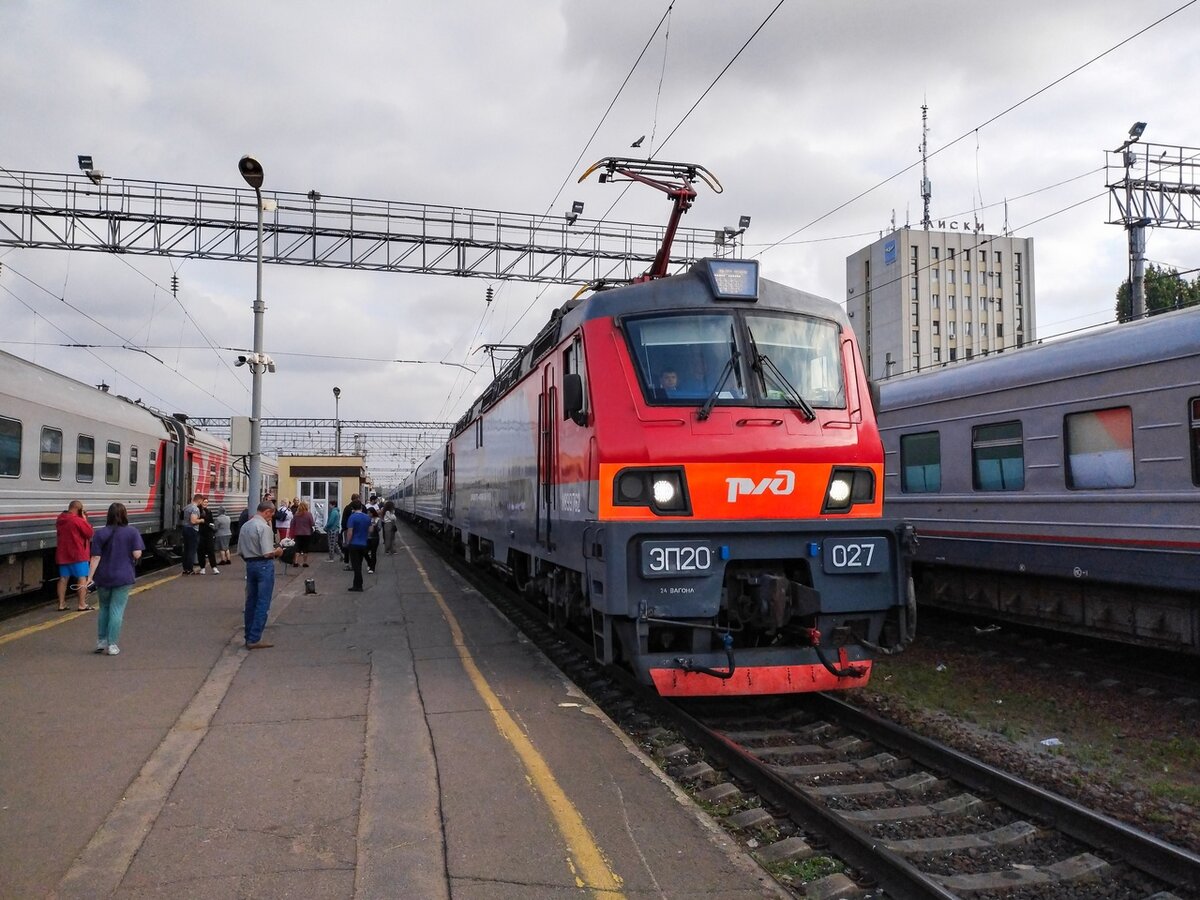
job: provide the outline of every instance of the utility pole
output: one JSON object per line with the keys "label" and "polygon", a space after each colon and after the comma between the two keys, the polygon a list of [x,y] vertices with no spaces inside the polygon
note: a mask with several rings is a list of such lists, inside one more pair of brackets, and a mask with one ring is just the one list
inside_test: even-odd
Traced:
{"label": "utility pole", "polygon": [[921,108],[922,112],[922,142],[920,148],[922,164],[921,194],[923,198],[923,217],[922,222],[923,228],[927,231],[931,229],[931,218],[930,209],[932,189],[927,173],[927,104],[923,104]]}

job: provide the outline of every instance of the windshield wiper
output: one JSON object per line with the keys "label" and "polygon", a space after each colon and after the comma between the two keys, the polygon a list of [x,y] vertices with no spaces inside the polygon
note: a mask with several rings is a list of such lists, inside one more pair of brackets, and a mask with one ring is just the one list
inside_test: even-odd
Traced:
{"label": "windshield wiper", "polygon": [[722,370],[714,388],[697,413],[697,419],[703,421],[710,417],[712,409],[720,393],[729,377],[735,370],[738,365],[740,356],[736,343],[733,327],[731,324],[730,343],[730,356]]}
{"label": "windshield wiper", "polygon": [[768,356],[759,352],[753,336],[751,334],[751,346],[754,357],[751,368],[759,374],[764,394],[767,390],[766,381],[767,372],[776,381],[785,388],[785,392],[790,400],[799,408],[806,421],[812,421],[816,419],[816,412]]}

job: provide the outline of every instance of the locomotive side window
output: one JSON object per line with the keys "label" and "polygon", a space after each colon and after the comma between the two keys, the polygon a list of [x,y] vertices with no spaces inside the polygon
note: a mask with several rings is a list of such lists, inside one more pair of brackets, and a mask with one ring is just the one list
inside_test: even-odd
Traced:
{"label": "locomotive side window", "polygon": [[1008,491],[1023,490],[1024,483],[1022,426],[1020,420],[972,427],[972,454],[973,486],[976,491]]}
{"label": "locomotive side window", "polygon": [[63,436],[61,430],[48,427],[43,427],[40,440],[40,457],[39,462],[40,478],[44,480],[60,480],[62,464],[62,442]]}
{"label": "locomotive side window", "polygon": [[[587,412],[587,377],[583,358],[582,343],[577,337],[562,353],[562,370],[564,377],[574,374],[579,376],[581,381],[583,404],[581,412]],[[573,417],[566,401],[563,402],[562,417],[565,420]]]}
{"label": "locomotive side window", "polygon": [[933,432],[905,435],[900,439],[901,491],[907,493],[941,492],[940,432]]}
{"label": "locomotive side window", "polygon": [[130,450],[129,471],[129,481],[131,485],[137,485],[139,462],[139,452],[137,446],[131,446]]}
{"label": "locomotive side window", "polygon": [[1094,489],[1134,487],[1134,465],[1132,415],[1129,407],[1116,408],[1071,414],[1064,416],[1064,445],[1065,449],[1067,486],[1073,489]]}
{"label": "locomotive side window", "polygon": [[22,433],[22,424],[18,421],[0,417],[0,477],[19,477],[20,472]]}
{"label": "locomotive side window", "polygon": [[1190,424],[1192,471],[1193,483],[1200,487],[1200,397],[1190,399]]}
{"label": "locomotive side window", "polygon": [[92,436],[80,434],[77,439],[76,468],[76,481],[83,483],[91,483],[94,479],[95,439]]}
{"label": "locomotive side window", "polygon": [[105,480],[107,484],[118,484],[120,475],[121,447],[119,442],[108,441],[106,448],[106,463]]}

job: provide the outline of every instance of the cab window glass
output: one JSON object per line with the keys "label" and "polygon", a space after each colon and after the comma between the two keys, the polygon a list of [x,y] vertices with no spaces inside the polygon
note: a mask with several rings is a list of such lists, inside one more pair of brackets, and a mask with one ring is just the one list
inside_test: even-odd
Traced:
{"label": "cab window glass", "polygon": [[813,407],[840,408],[845,406],[839,327],[831,321],[799,316],[774,316],[747,314],[746,321],[752,340],[750,365],[761,380],[760,388],[767,400],[791,400],[792,388]]}
{"label": "cab window glass", "polygon": [[624,322],[638,376],[648,401],[656,403],[701,403],[720,386],[718,401],[745,397],[743,377],[739,367],[731,365],[732,349],[735,345],[735,321],[729,314],[705,314],[701,315],[678,315],[629,319]]}

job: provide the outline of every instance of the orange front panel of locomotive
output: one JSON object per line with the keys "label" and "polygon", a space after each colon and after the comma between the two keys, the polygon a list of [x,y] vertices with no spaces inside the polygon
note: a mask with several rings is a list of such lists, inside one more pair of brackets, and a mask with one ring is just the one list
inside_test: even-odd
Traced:
{"label": "orange front panel of locomotive", "polygon": [[[822,513],[833,470],[842,466],[829,463],[705,463],[674,463],[668,466],[604,463],[599,466],[599,519],[611,521],[668,521],[672,518],[707,520],[789,520],[819,518],[879,518],[882,514],[883,466],[875,463],[855,463],[853,469],[870,469],[874,476],[874,494],[870,501],[855,503],[845,512]],[[616,502],[614,485],[617,475],[631,469],[683,469],[689,512],[666,514],[654,511],[650,506]]]}

